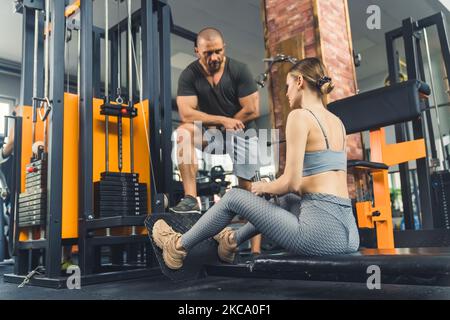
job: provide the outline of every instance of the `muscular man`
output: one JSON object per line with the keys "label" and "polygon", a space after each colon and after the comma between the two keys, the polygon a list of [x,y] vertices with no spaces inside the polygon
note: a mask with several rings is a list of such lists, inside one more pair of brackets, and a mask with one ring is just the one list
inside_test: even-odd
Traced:
{"label": "muscular man", "polygon": [[[247,66],[225,55],[225,45],[223,37],[219,30],[212,28],[205,28],[198,33],[195,51],[198,59],[189,65],[182,73],[179,79],[177,103],[182,123],[177,130],[179,151],[177,154],[185,195],[178,205],[170,209],[173,213],[180,213],[201,212],[197,202],[196,175],[198,169],[193,136],[200,136],[210,140],[209,130],[204,136],[204,130],[213,127],[220,129],[226,133],[223,140],[233,146],[226,145],[226,150],[233,160],[233,172],[238,178],[239,186],[247,190],[251,189],[251,181],[259,167],[256,161],[235,161],[241,159],[253,151],[257,142],[256,130],[247,130],[255,128],[253,120],[259,117],[259,96],[255,82]],[[236,141],[243,136],[247,136],[246,142],[242,144]],[[185,157],[188,151],[190,156]],[[201,126],[197,125],[201,121]],[[246,134],[251,132],[255,134]]]}

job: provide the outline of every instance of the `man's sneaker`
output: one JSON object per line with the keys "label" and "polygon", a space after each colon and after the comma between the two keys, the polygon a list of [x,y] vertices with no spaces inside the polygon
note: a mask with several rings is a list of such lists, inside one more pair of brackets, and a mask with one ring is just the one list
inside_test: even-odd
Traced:
{"label": "man's sneaker", "polygon": [[184,213],[196,213],[200,214],[201,213],[200,208],[198,204],[197,199],[189,195],[188,195],[180,201],[175,207],[170,208],[171,212],[183,214]]}

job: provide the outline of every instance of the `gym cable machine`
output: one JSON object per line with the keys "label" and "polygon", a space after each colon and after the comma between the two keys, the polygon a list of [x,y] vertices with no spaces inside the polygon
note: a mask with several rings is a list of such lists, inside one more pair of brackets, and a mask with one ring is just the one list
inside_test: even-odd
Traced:
{"label": "gym cable machine", "polygon": [[[416,212],[421,214],[422,230],[443,229],[450,230],[450,211],[449,202],[450,192],[448,186],[450,182],[449,162],[450,160],[445,148],[443,140],[442,123],[443,119],[439,116],[437,96],[427,29],[431,27],[436,27],[446,75],[450,74],[450,49],[447,28],[446,16],[442,12],[417,21],[410,18],[403,20],[401,27],[385,34],[389,73],[389,82],[393,84],[401,81],[398,53],[395,49],[395,43],[396,39],[403,39],[404,45],[408,79],[417,79],[423,81],[427,81],[422,50],[422,41],[424,41],[429,77],[434,106],[430,108],[429,101],[420,119],[412,121],[413,135],[414,139],[426,138],[429,151],[424,159],[417,160],[418,198],[416,192]],[[402,198],[406,231],[415,229],[412,191],[417,187],[412,188],[411,181],[415,186],[415,178],[406,162],[399,167],[402,190]],[[408,124],[396,124],[395,129],[397,143],[411,140]],[[439,148],[437,148],[433,127],[437,128]],[[433,112],[435,116],[435,121],[433,124],[432,117]],[[449,81],[448,76],[444,81]]]}
{"label": "gym cable machine", "polygon": [[[110,27],[107,16],[105,31],[93,25],[93,1],[62,1],[56,0],[36,1],[16,1],[17,11],[23,14],[23,53],[21,92],[21,103],[28,116],[16,117],[15,156],[19,159],[35,151],[27,173],[25,186],[35,188],[30,182],[38,184],[42,192],[38,196],[40,207],[38,224],[28,227],[21,226],[23,194],[29,195],[29,189],[21,190],[24,162],[16,162],[13,213],[16,219],[13,238],[15,258],[14,273],[4,276],[6,282],[23,283],[60,288],[66,285],[67,275],[60,270],[64,248],[75,248],[83,284],[148,276],[161,272],[154,266],[153,255],[143,225],[147,212],[164,212],[165,194],[170,198],[172,165],[170,152],[171,120],[170,33],[195,38],[195,34],[172,24],[170,8],[165,1],[141,1],[141,8],[133,14],[128,0],[127,18]],[[64,60],[68,55],[66,42],[72,38],[78,30],[78,68],[77,95],[64,92]],[[121,79],[122,70],[120,50],[123,30],[127,33],[128,97],[123,94]],[[100,60],[100,39],[105,39],[105,87],[102,95],[100,78]],[[30,114],[32,114],[34,149],[24,128]],[[110,151],[116,147],[109,139],[117,133],[117,157]],[[111,87],[116,88],[116,95],[113,100],[109,88],[109,68],[111,72]],[[41,174],[39,162],[44,158],[49,169]],[[110,248],[111,260],[104,263],[105,247]],[[73,82],[67,69],[67,86],[69,90]],[[118,205],[113,211],[108,201],[114,198]],[[70,18],[79,9],[80,22]],[[43,76],[38,66],[47,61]],[[140,37],[139,53],[136,46],[138,33]],[[79,145],[73,143],[68,137],[77,138]],[[122,140],[129,131],[130,141]],[[103,157],[99,145],[105,144]],[[95,191],[108,188],[107,194]],[[129,162],[124,156],[128,151],[130,155]],[[117,158],[117,171],[112,170]],[[43,34],[48,45],[43,46]],[[133,148],[139,148],[139,154],[134,153]],[[68,172],[70,166],[78,168]],[[72,209],[67,211],[69,201]],[[109,13],[107,0],[105,8]],[[71,165],[66,164],[70,157]]]}

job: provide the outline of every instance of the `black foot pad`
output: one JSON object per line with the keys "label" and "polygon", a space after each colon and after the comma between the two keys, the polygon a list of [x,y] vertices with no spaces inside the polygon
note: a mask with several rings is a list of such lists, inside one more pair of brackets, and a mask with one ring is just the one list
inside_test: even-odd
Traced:
{"label": "black foot pad", "polygon": [[188,254],[184,260],[182,268],[177,270],[173,270],[167,267],[164,262],[161,249],[154,243],[152,233],[153,226],[157,220],[162,219],[172,227],[176,232],[185,233],[194,225],[201,216],[196,213],[183,214],[166,213],[162,214],[151,214],[145,221],[145,225],[148,231],[149,237],[157,259],[163,274],[174,281],[182,281],[199,279],[206,276],[205,265],[210,264],[215,264],[220,263],[217,252],[218,243],[214,239],[210,238],[198,244],[188,252]]}

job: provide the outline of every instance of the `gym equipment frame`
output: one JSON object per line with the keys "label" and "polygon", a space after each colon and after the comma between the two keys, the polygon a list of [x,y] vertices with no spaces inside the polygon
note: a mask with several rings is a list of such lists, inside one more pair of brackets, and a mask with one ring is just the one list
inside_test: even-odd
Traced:
{"label": "gym equipment frame", "polygon": [[[24,107],[24,117],[17,117],[17,127],[26,128],[22,123],[31,115],[30,107],[37,96],[42,97],[44,93],[42,89],[45,78],[41,70],[33,73],[34,65],[44,65],[43,37],[35,37],[35,29],[43,35],[44,21],[43,10],[51,11],[51,29],[46,30],[50,45],[49,95],[48,99],[52,108],[48,120],[48,142],[47,217],[45,227],[41,228],[40,238],[25,232],[14,223],[14,249],[16,261],[13,274],[4,275],[5,282],[21,283],[25,280],[31,285],[61,288],[66,286],[67,275],[61,272],[62,246],[77,246],[82,285],[101,282],[151,276],[160,274],[153,257],[153,253],[143,226],[146,215],[97,218],[94,211],[94,184],[105,157],[101,157],[97,151],[99,138],[97,125],[102,119],[98,113],[103,97],[109,95],[100,81],[100,40],[105,38],[105,29],[93,26],[93,0],[69,2],[71,1],[48,0],[44,1],[16,1],[16,8],[23,16],[23,49],[20,105]],[[132,23],[126,18],[107,30],[111,36],[111,49],[110,70],[113,75],[117,74],[118,32],[130,30],[135,44],[139,32],[142,43],[141,83],[140,98],[135,98],[138,94],[137,86],[132,87],[133,94],[126,97],[131,101],[139,101],[135,106],[148,117],[150,150],[139,163],[148,170],[141,171],[148,185],[149,212],[164,212],[164,194],[171,195],[172,171],[171,150],[172,112],[170,50],[170,33],[194,40],[197,35],[172,23],[170,7],[165,0],[141,1],[141,9],[128,16]],[[65,32],[68,27],[79,32],[80,70],[77,95],[64,92],[65,69],[56,66],[65,66]],[[101,265],[101,246],[123,246],[132,244],[140,244],[141,261],[132,265]],[[25,132],[20,129],[16,136],[15,155],[20,160],[15,171],[14,203],[13,214],[17,218],[18,196],[23,189],[24,167],[29,159],[29,154],[22,154],[26,144],[31,153],[31,144],[26,143]],[[128,63],[133,83],[137,83],[138,73],[135,67]],[[109,234],[110,227],[127,231],[132,227],[133,233]],[[112,253],[112,261],[123,262],[123,251]],[[79,10],[80,14],[80,25],[70,17]],[[118,88],[117,77],[111,76],[111,88]],[[141,144],[147,149],[142,129],[139,134]],[[74,139],[79,139],[79,145],[72,147]],[[70,172],[67,168],[69,163],[76,168]],[[127,256],[137,256],[136,252],[127,252]],[[49,8],[45,8],[45,3],[51,4]],[[37,132],[42,123],[38,121]],[[73,79],[69,79],[70,85],[74,84]]]}

